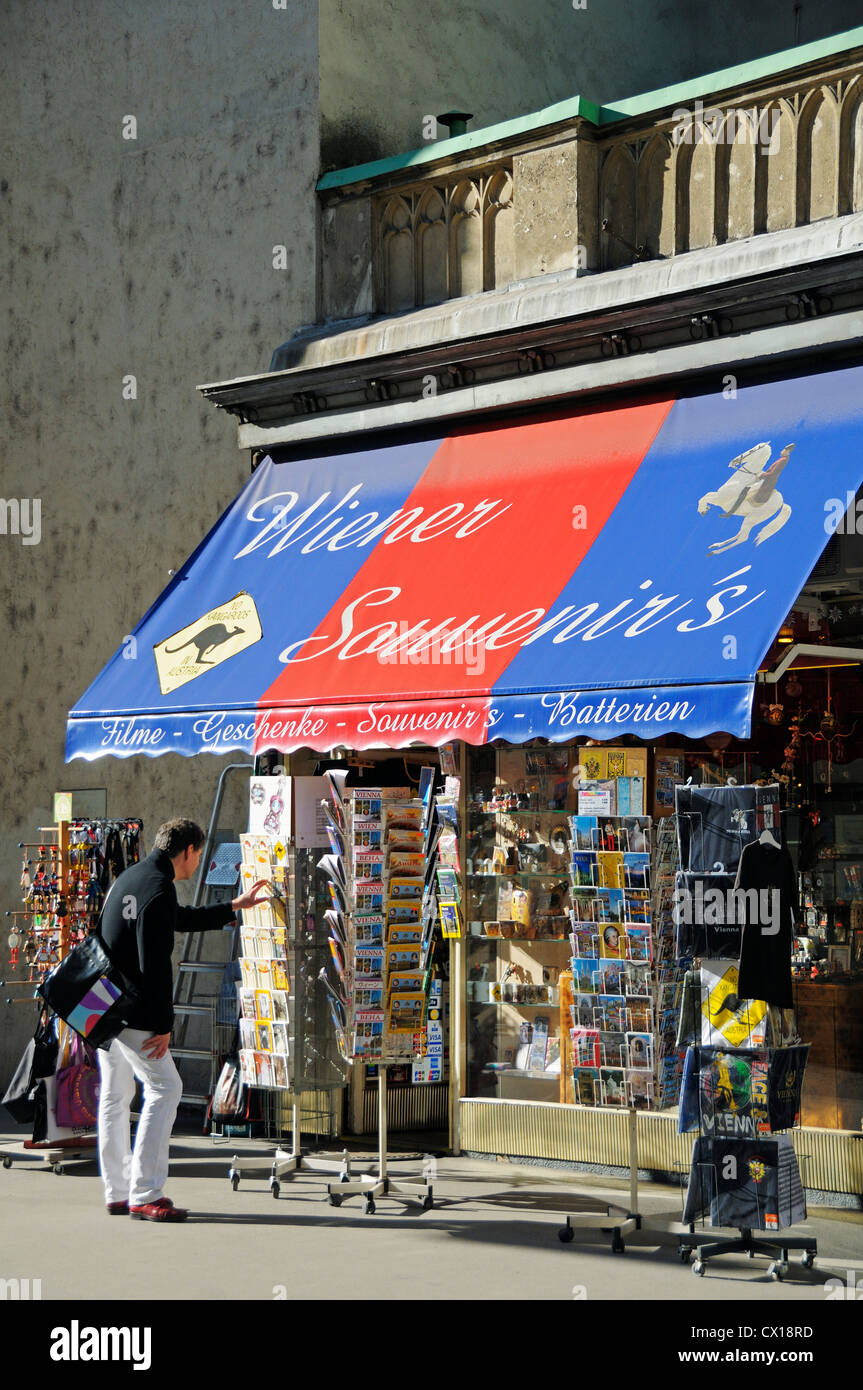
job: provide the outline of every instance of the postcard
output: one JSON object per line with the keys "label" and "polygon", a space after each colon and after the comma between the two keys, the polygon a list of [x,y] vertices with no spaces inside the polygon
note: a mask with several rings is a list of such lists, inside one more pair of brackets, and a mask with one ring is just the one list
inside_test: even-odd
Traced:
{"label": "postcard", "polygon": [[241,1018],[239,1021],[239,1028],[240,1044],[241,1048],[254,1050],[256,1046],[256,1023],[254,1019]]}
{"label": "postcard", "polygon": [[610,1069],[608,1070],[601,1070],[600,1075],[602,1098],[604,1104],[625,1106],[626,1100],[624,1073],[623,1069]]}
{"label": "postcard", "polygon": [[461,922],[458,903],[454,900],[441,899],[438,905],[439,915],[441,923],[442,934],[445,939],[458,939],[461,935]]}
{"label": "postcard", "polygon": [[599,960],[595,957],[573,958],[572,964],[573,974],[573,993],[594,994],[598,992],[599,980]]}
{"label": "postcard", "polygon": [[630,924],[625,927],[624,937],[625,945],[625,953],[628,960],[636,962],[649,962],[651,958],[651,934],[649,926],[638,926]]}
{"label": "postcard", "polygon": [[594,1029],[594,1008],[596,1001],[596,996],[591,994],[580,994],[574,994],[570,1008],[570,1014],[573,1027]]}
{"label": "postcard", "polygon": [[649,888],[650,868],[650,855],[646,853],[627,852],[623,856],[624,887],[645,889]]}
{"label": "postcard", "polygon": [[262,1052],[273,1052],[273,1025],[268,1022],[260,1022],[256,1024],[256,1050]]}
{"label": "postcard", "polygon": [[389,971],[415,971],[420,968],[420,952],[417,946],[403,948],[387,951],[387,965]]}
{"label": "postcard", "polygon": [[275,959],[271,964],[271,983],[273,988],[284,991],[290,991],[290,986],[289,973],[285,963]]}
{"label": "postcard", "polygon": [[570,1030],[573,1044],[573,1066],[578,1067],[591,1067],[598,1068],[600,1064],[599,1030],[588,1027],[575,1026]]}
{"label": "postcard", "polygon": [[570,939],[573,955],[581,957],[588,956],[598,956],[598,936],[592,923],[585,923],[577,922],[573,927],[570,935]]}
{"label": "postcard", "polygon": [[571,855],[571,876],[573,886],[577,888],[597,885],[599,877],[596,853],[592,851],[573,851]]}
{"label": "postcard", "polygon": [[240,1068],[241,1078],[244,1085],[252,1087],[257,1086],[258,1082],[254,1057],[254,1049],[241,1049],[239,1055]]}
{"label": "postcard", "polygon": [[411,1033],[419,1031],[422,1027],[426,999],[423,993],[411,995],[392,995],[390,999],[389,1012],[389,1031],[399,1033]]}
{"label": "postcard", "polygon": [[625,1032],[626,1016],[626,1002],[623,996],[598,995],[598,1009],[601,1020],[601,1026],[604,1031]]}
{"label": "postcard", "polygon": [[238,1003],[240,1016],[247,1019],[253,1019],[257,1017],[256,1008],[255,993],[254,988],[247,986],[237,984]]}
{"label": "postcard", "polygon": [[618,923],[609,923],[605,925],[600,924],[599,939],[600,957],[618,959],[623,958],[625,950],[625,940],[622,928]]}
{"label": "postcard", "polygon": [[575,815],[569,817],[570,830],[574,851],[589,851],[594,848],[593,837],[593,832],[596,828],[598,823],[596,817],[592,815]]}
{"label": "postcard", "polygon": [[573,1096],[575,1104],[587,1106],[596,1106],[600,1104],[601,1098],[600,1075],[598,1068],[580,1068],[573,1071]]}
{"label": "postcard", "polygon": [[273,1072],[273,1083],[276,1088],[281,1089],[289,1089],[289,1084],[288,1057],[279,1053],[275,1053],[272,1058]]}
{"label": "postcard", "polygon": [[272,1027],[272,1040],[273,1042],[272,1051],[288,1054],[289,1050],[289,1044],[287,1024],[284,1022],[273,1022]]}
{"label": "postcard", "polygon": [[354,915],[354,927],[355,939],[358,944],[382,943],[384,935],[384,919],[382,914],[375,914],[371,915]]}
{"label": "postcard", "polygon": [[625,963],[618,959],[600,958],[599,966],[600,993],[608,995],[617,995],[624,993]]}
{"label": "postcard", "polygon": [[256,1015],[257,1019],[267,1021],[273,1019],[273,1012],[272,997],[271,992],[267,989],[261,988],[255,990]]}
{"label": "postcard", "polygon": [[391,876],[389,882],[389,902],[408,901],[422,898],[424,886],[424,877],[401,877]]}
{"label": "postcard", "polygon": [[283,990],[274,990],[271,995],[272,1001],[272,1014],[273,1020],[285,1023],[289,1022],[289,1011],[288,994]]}
{"label": "postcard", "polygon": [[630,1068],[653,1068],[653,1038],[650,1032],[627,1032],[626,1037],[628,1052],[628,1064]]}
{"label": "postcard", "polygon": [[603,1030],[600,1036],[600,1045],[601,1067],[624,1067],[627,1061],[626,1042],[626,1035],[623,1031]]}

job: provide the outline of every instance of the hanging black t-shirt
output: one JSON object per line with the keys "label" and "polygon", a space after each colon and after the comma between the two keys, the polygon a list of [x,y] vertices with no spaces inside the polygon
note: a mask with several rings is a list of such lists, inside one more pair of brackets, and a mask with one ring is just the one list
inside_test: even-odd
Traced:
{"label": "hanging black t-shirt", "polygon": [[758,897],[738,906],[744,917],[737,996],[742,999],[757,999],[782,1008],[790,1008],[793,1004],[791,966],[794,930],[799,914],[796,874],[790,854],[786,847],[778,847],[767,842],[755,841],[746,846],[741,856],[735,888],[749,892],[754,889]]}
{"label": "hanging black t-shirt", "polygon": [[770,1126],[773,1131],[789,1129],[798,1123],[803,1081],[810,1048],[809,1043],[777,1049],[772,1053],[768,1077],[768,1099]]}

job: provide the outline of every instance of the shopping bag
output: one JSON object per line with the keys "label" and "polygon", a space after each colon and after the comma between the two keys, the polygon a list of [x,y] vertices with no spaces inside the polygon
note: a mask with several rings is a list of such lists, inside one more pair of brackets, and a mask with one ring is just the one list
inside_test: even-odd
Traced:
{"label": "shopping bag", "polygon": [[2,1104],[17,1123],[23,1124],[32,1122],[35,1114],[35,1102],[33,1094],[35,1083],[33,1072],[36,1048],[35,1040],[31,1038],[22,1056],[2,1100]]}
{"label": "shopping bag", "polygon": [[55,1114],[57,1126],[75,1129],[96,1125],[98,1118],[99,1077],[97,1066],[85,1062],[62,1069],[56,1076],[56,1103]]}
{"label": "shopping bag", "polygon": [[137,992],[112,962],[104,944],[98,934],[92,933],[69,953],[38,987],[37,991],[58,1016],[95,1047],[106,1048],[126,1025],[126,1015],[139,997]]}
{"label": "shopping bag", "polygon": [[61,1063],[56,1072],[56,1104],[55,1113],[58,1126],[70,1128],[84,1127],[96,1124],[98,1117],[99,1075],[91,1049],[67,1024],[61,1029],[67,1036],[61,1042],[59,1056]]}

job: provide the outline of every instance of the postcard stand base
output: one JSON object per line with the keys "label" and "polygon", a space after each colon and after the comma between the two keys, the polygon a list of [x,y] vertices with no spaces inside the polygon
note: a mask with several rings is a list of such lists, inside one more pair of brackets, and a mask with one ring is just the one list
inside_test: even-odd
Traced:
{"label": "postcard stand base", "polygon": [[566,1215],[566,1225],[558,1231],[558,1238],[563,1244],[574,1241],[576,1229],[608,1231],[612,1236],[611,1249],[613,1253],[623,1253],[625,1249],[624,1236],[635,1230],[641,1229],[642,1218],[638,1211],[638,1198],[637,1109],[630,1106],[628,1113],[629,1156],[630,1178],[630,1203],[628,1208],[589,1197],[580,1200],[578,1209]]}
{"label": "postcard stand base", "polygon": [[418,1201],[425,1211],[433,1206],[433,1190],[430,1180],[392,1181],[387,1175],[387,1098],[386,1065],[380,1064],[378,1068],[378,1105],[379,1159],[378,1172],[328,1186],[328,1200],[331,1206],[339,1207],[345,1198],[355,1195],[365,1196],[365,1214],[375,1214],[375,1199],[382,1196],[408,1201]]}
{"label": "postcard stand base", "polygon": [[242,1174],[254,1174],[269,1169],[268,1184],[273,1198],[279,1198],[281,1179],[291,1177],[298,1172],[319,1172],[329,1174],[338,1173],[340,1183],[347,1183],[351,1178],[351,1157],[347,1150],[343,1151],[341,1157],[329,1159],[303,1155],[301,1151],[299,1120],[299,1104],[295,1098],[292,1107],[292,1137],[290,1153],[279,1147],[271,1158],[247,1158],[237,1155],[233,1156],[228,1178],[234,1191],[238,1189]]}
{"label": "postcard stand base", "polygon": [[746,1253],[751,1259],[756,1255],[774,1257],[768,1268],[768,1276],[780,1282],[789,1272],[789,1251],[803,1251],[801,1263],[804,1269],[810,1269],[814,1266],[818,1240],[814,1237],[797,1237],[766,1239],[749,1229],[738,1228],[739,1233],[737,1237],[706,1241],[703,1235],[691,1231],[678,1237],[680,1259],[686,1264],[695,1252],[691,1267],[694,1274],[700,1276],[704,1274],[707,1260],[719,1255],[733,1253]]}
{"label": "postcard stand base", "polygon": [[98,1161],[98,1150],[95,1141],[77,1146],[52,1145],[49,1141],[43,1148],[25,1148],[23,1143],[10,1145],[0,1151],[0,1162],[4,1169],[9,1169],[16,1161],[38,1159],[56,1174],[62,1174],[66,1163],[72,1161]]}

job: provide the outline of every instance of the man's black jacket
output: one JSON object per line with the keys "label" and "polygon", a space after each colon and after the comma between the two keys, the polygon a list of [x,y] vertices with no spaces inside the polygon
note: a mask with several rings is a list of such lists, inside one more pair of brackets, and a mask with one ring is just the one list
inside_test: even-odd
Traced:
{"label": "man's black jacket", "polygon": [[113,962],[141,992],[141,1002],[132,1009],[126,1021],[129,1027],[148,1030],[155,1034],[170,1033],[173,1023],[173,975],[172,958],[175,931],[198,932],[224,927],[236,916],[229,903],[198,908],[180,907],[177,902],[172,861],[164,851],[154,850],[151,854],[119,875],[107,898],[101,920],[100,932]]}

